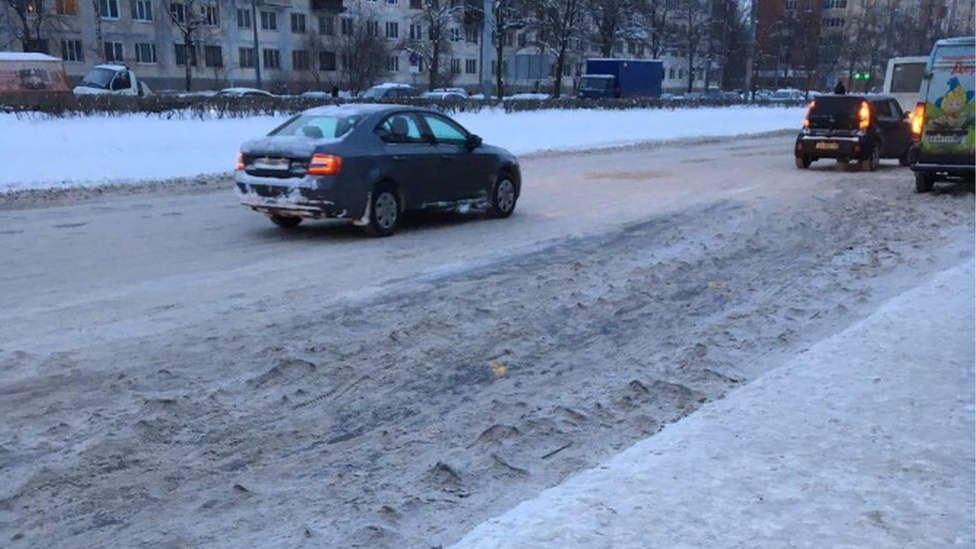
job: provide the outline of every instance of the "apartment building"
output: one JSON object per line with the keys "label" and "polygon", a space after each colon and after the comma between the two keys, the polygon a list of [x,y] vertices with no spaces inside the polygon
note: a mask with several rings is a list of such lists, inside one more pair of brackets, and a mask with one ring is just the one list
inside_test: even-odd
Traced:
{"label": "apartment building", "polygon": [[[28,19],[38,31],[28,40],[21,34],[19,20],[6,3],[7,13],[0,12],[0,50],[39,50],[63,58],[70,78],[78,79],[98,63],[125,63],[155,90],[184,89],[186,66],[190,65],[193,90],[256,85],[259,70],[264,89],[296,92],[314,89],[348,88],[346,74],[354,60],[345,53],[349,38],[362,30],[384,44],[388,56],[374,80],[408,83],[424,90],[429,82],[429,65],[415,44],[430,37],[421,0],[26,0]],[[465,10],[463,0],[451,0],[456,8],[447,26],[447,46],[441,60],[442,73],[448,72],[451,85],[478,90],[485,69],[493,76],[499,68],[492,58],[482,66],[482,22]],[[532,29],[514,29],[495,39],[505,40],[506,58],[502,64],[508,91],[544,91],[550,89],[551,56],[538,46]],[[598,48],[582,39],[575,41],[564,72],[563,90],[571,90],[576,78],[583,73],[586,58],[599,56]],[[665,57],[665,90],[683,90],[687,84],[686,66],[681,58]],[[647,57],[646,48],[638,41],[620,41],[613,50],[614,57]],[[182,31],[193,22],[191,46],[187,49]]]}

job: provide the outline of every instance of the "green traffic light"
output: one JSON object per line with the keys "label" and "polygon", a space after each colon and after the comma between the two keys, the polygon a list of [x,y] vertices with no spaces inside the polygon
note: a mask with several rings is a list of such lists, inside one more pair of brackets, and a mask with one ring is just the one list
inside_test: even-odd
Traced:
{"label": "green traffic light", "polygon": [[860,73],[854,73],[853,77],[855,80],[859,80],[861,77]]}

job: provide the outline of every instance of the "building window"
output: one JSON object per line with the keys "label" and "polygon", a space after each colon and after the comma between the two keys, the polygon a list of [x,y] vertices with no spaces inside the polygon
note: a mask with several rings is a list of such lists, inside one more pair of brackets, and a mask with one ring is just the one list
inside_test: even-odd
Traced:
{"label": "building window", "polygon": [[465,37],[467,42],[470,43],[477,44],[479,41],[479,36],[482,30],[478,28],[469,27],[465,29]]}
{"label": "building window", "polygon": [[310,53],[306,50],[294,50],[291,52],[292,62],[292,69],[295,70],[306,71],[310,69]]}
{"label": "building window", "polygon": [[244,29],[248,29],[252,28],[252,13],[250,9],[244,8],[245,9],[239,8],[235,11],[237,11],[237,24],[238,28]]}
{"label": "building window", "polygon": [[450,29],[450,40],[453,42],[458,42],[462,40],[461,32],[459,28],[454,27]]}
{"label": "building window", "polygon": [[132,5],[132,16],[133,20],[146,22],[149,21],[153,21],[153,15],[152,0],[133,0]]}
{"label": "building window", "polygon": [[136,59],[137,63],[144,64],[155,64],[158,62],[155,44],[149,43],[135,43]]}
{"label": "building window", "polygon": [[306,18],[304,14],[297,13],[293,13],[290,15],[291,25],[291,33],[306,33]]}
{"label": "building window", "polygon": [[330,15],[331,16],[321,16],[318,18],[319,26],[319,35],[334,36],[335,34],[335,17]]}
{"label": "building window", "polygon": [[[174,45],[175,58],[177,66],[186,66],[187,62],[187,49],[185,44],[178,43]],[[191,66],[197,66],[196,50],[194,46],[189,47],[189,62]]]}
{"label": "building window", "polygon": [[395,55],[387,57],[387,68],[389,72],[399,72],[399,57]]}
{"label": "building window", "polygon": [[423,35],[422,30],[422,26],[418,24],[411,24],[409,27],[409,36],[411,40],[421,40]]}
{"label": "building window", "polygon": [[398,0],[386,0],[386,3],[390,5],[396,5],[398,4]]}
{"label": "building window", "polygon": [[204,26],[219,26],[219,11],[217,5],[205,5],[201,7],[201,14]]}
{"label": "building window", "polygon": [[239,48],[239,64],[240,68],[255,68],[256,66],[255,52],[254,48],[243,48]]}
{"label": "building window", "polygon": [[186,19],[186,12],[185,5],[181,3],[170,3],[170,13],[174,21],[178,23],[184,23]]}
{"label": "building window", "polygon": [[107,62],[124,62],[123,44],[120,42],[105,41],[104,44],[104,57]]}
{"label": "building window", "polygon": [[795,10],[797,5],[797,1],[795,0],[786,0],[785,5],[785,9],[788,10]]}
{"label": "building window", "polygon": [[409,5],[410,9],[421,9],[423,8],[422,1],[423,0],[410,0]]}
{"label": "building window", "polygon": [[262,65],[264,69],[280,69],[281,65],[280,58],[280,51],[276,49],[262,49],[263,62]]}
{"label": "building window", "polygon": [[450,69],[452,74],[461,74],[461,59],[456,58],[452,58],[450,62]]}
{"label": "building window", "polygon": [[56,9],[58,14],[61,15],[76,16],[78,12],[77,11],[77,0],[56,0]]}
{"label": "building window", "polygon": [[525,48],[527,45],[527,34],[525,33],[519,33],[517,36],[517,43],[519,48]]}
{"label": "building window", "polygon": [[81,40],[73,39],[61,39],[62,58],[66,61],[73,62],[84,62],[84,54]]}
{"label": "building window", "polygon": [[372,20],[367,20],[367,35],[373,37],[379,36],[379,28],[378,21]]}
{"label": "building window", "polygon": [[399,36],[399,27],[397,22],[386,22],[385,27],[386,37],[390,39],[397,39]]}
{"label": "building window", "polygon": [[668,78],[672,80],[675,78],[675,70],[672,66],[670,69],[669,67],[669,74]]}
{"label": "building window", "polygon": [[261,11],[261,29],[269,31],[277,31],[277,17],[275,12],[267,11]]}
{"label": "building window", "polygon": [[465,70],[466,74],[477,74],[477,59],[466,59],[465,62]]}
{"label": "building window", "polygon": [[222,46],[208,45],[204,47],[205,66],[215,68],[223,67],[222,50]]}
{"label": "building window", "polygon": [[348,36],[353,34],[353,21],[351,18],[343,17],[340,22],[341,26],[340,30],[342,35]]}
{"label": "building window", "polygon": [[27,0],[24,2],[19,2],[16,4],[12,4],[15,5],[20,4],[25,6],[27,14],[38,14],[43,13],[43,0]]}
{"label": "building window", "polygon": [[119,19],[119,5],[118,0],[99,0],[99,16],[104,19]]}
{"label": "building window", "polygon": [[335,52],[329,51],[319,51],[319,66],[321,71],[336,71],[337,68],[336,63],[336,56]]}

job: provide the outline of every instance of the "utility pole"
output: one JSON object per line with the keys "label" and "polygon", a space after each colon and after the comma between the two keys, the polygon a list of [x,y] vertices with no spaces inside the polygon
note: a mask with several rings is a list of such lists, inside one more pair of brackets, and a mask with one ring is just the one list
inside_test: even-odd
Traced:
{"label": "utility pole", "polygon": [[747,46],[745,84],[745,89],[751,99],[754,95],[753,90],[753,78],[755,58],[757,24],[758,0],[751,0],[750,5],[749,28],[749,40]]}
{"label": "utility pole", "polygon": [[[481,69],[480,73],[481,79],[481,87],[485,100],[490,100],[492,93],[492,77],[490,69],[490,65],[492,56],[492,30],[494,26],[494,6],[495,0],[484,0],[483,6],[484,20],[483,35],[481,43]],[[500,64],[495,70],[502,70]]]}
{"label": "utility pole", "polygon": [[252,16],[253,41],[254,51],[254,58],[256,78],[256,86],[259,90],[262,88],[261,67],[261,58],[259,46],[258,35],[257,2],[257,0],[251,0]]}

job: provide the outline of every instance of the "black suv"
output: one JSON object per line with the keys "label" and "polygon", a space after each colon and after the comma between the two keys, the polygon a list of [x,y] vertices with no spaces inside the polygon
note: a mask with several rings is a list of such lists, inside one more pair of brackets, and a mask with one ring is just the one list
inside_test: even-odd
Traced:
{"label": "black suv", "polygon": [[842,163],[854,160],[858,161],[862,170],[876,170],[882,158],[896,158],[906,167],[909,161],[908,152],[912,144],[911,122],[893,97],[878,95],[821,95],[811,102],[803,123],[803,128],[797,138],[794,151],[796,166],[801,169],[807,169],[812,162],[824,158],[833,158]]}

